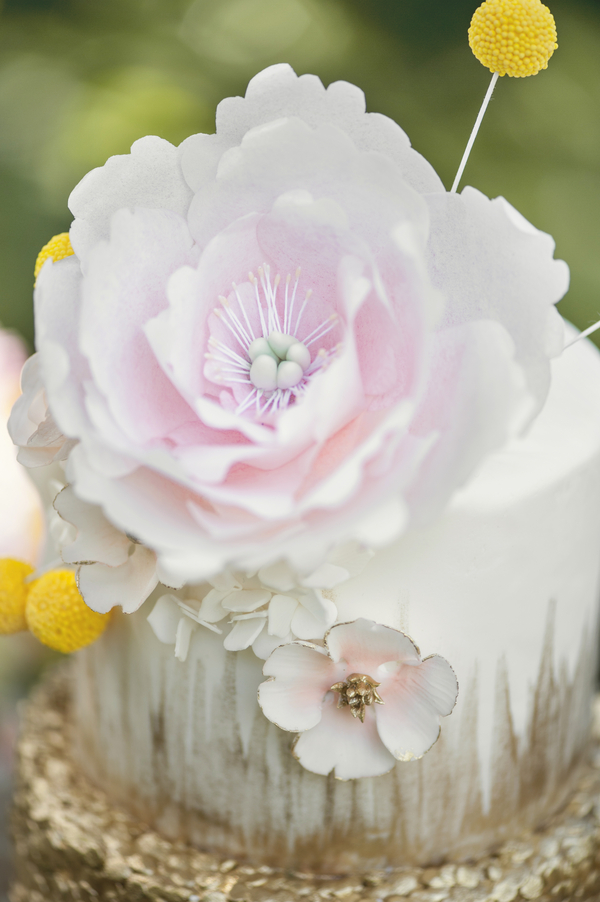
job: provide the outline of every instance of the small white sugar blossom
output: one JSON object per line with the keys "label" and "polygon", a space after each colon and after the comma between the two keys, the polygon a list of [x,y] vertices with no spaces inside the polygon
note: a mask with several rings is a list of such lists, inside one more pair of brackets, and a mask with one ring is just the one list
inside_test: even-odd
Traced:
{"label": "small white sugar blossom", "polygon": [[185,661],[191,637],[199,625],[224,635],[224,647],[229,651],[241,651],[250,647],[259,658],[266,659],[276,647],[300,639],[321,641],[338,616],[336,606],[324,593],[360,572],[372,556],[372,552],[362,549],[351,543],[330,554],[329,560],[308,576],[302,578],[284,561],[260,569],[256,574],[223,573],[209,581],[211,587],[201,600],[195,599],[193,586],[185,590],[185,598],[170,594],[160,596],[147,620],[160,642],[175,645],[175,656]]}
{"label": "small white sugar blossom", "polygon": [[77,580],[78,586],[88,606],[99,613],[107,613],[117,604],[121,605],[125,613],[132,613],[141,606],[158,584],[155,553],[120,531],[107,520],[99,506],[87,504],[79,499],[70,486],[66,486],[57,494],[53,507],[63,521],[63,529],[54,529],[62,559],[65,563],[77,566]]}
{"label": "small white sugar blossom", "polygon": [[295,642],[275,649],[266,662],[263,671],[270,679],[259,687],[259,703],[266,717],[282,729],[299,733],[293,749],[294,755],[307,770],[324,775],[334,771],[337,778],[344,780],[381,775],[391,770],[399,760],[405,762],[422,757],[436,741],[440,732],[440,719],[453,711],[458,692],[457,679],[449,663],[437,654],[422,660],[418,649],[409,637],[397,630],[365,619],[335,625],[325,637],[325,648],[306,642]]}

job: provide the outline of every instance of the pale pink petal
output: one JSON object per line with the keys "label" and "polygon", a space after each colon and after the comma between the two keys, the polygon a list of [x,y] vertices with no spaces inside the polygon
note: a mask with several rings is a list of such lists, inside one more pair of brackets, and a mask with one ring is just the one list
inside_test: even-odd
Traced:
{"label": "pale pink petal", "polygon": [[125,613],[132,613],[140,607],[157,585],[156,566],[156,558],[153,552],[141,545],[135,545],[133,552],[125,563],[117,567],[113,567],[99,563],[87,564],[79,567],[77,579],[79,589],[86,603],[91,609],[101,613],[106,613],[119,604]]}
{"label": "pale pink petal", "polygon": [[313,645],[298,642],[276,648],[263,667],[263,674],[275,678],[261,684],[259,688],[259,704],[267,717],[283,729],[290,731],[301,731],[309,729],[319,722],[324,697],[334,683],[338,681],[338,669],[323,649]]}
{"label": "pale pink petal", "polygon": [[416,665],[405,664],[399,666],[395,672],[384,678],[378,691],[385,704],[377,706],[377,729],[384,744],[398,760],[407,761],[423,756],[436,741],[440,731],[440,718],[450,714],[455,704],[458,692],[458,682],[452,669],[444,658],[435,655]]}
{"label": "pale pink petal", "polygon": [[345,780],[382,775],[390,771],[396,762],[379,737],[373,708],[366,708],[364,723],[353,717],[348,707],[337,709],[335,693],[329,693],[322,706],[322,718],[317,725],[301,733],[293,748],[294,755],[306,769],[318,774],[326,775],[334,771],[337,779]]}
{"label": "pale pink petal", "polygon": [[161,643],[168,644],[175,644],[178,626],[183,614],[177,603],[177,599],[171,595],[163,595],[157,601],[147,619],[156,637]]}
{"label": "pale pink petal", "polygon": [[86,503],[76,496],[72,487],[67,485],[54,499],[54,507],[63,520],[75,526],[77,532],[74,541],[61,547],[61,555],[64,563],[80,563],[99,562],[115,567],[125,564],[128,560],[131,541],[127,536],[115,528],[104,516],[100,507]]}
{"label": "pale pink petal", "polygon": [[420,658],[418,650],[412,641],[403,633],[398,630],[361,618],[351,622],[334,626],[327,635],[326,643],[333,660],[346,662],[350,671],[364,673],[378,679],[379,667],[387,662],[420,663]]}
{"label": "pale pink petal", "polygon": [[227,651],[240,651],[249,647],[256,639],[266,625],[266,616],[255,616],[250,619],[240,619],[236,620],[231,631],[226,637],[224,641],[224,646]]}
{"label": "pale pink petal", "polygon": [[133,444],[142,444],[156,437],[166,437],[178,426],[195,418],[193,412],[181,397],[157,362],[143,329],[145,323],[167,307],[167,285],[169,277],[178,269],[195,261],[197,254],[184,219],[164,210],[123,210],[114,214],[111,223],[110,241],[98,244],[89,253],[83,290],[79,344],[88,359],[96,387],[105,398],[116,423]]}
{"label": "pale pink petal", "polygon": [[[268,634],[281,639],[287,637],[290,632],[293,617],[298,607],[298,601],[294,598],[288,596],[278,595],[274,595],[271,599],[268,610]],[[304,636],[300,638],[308,638]]]}

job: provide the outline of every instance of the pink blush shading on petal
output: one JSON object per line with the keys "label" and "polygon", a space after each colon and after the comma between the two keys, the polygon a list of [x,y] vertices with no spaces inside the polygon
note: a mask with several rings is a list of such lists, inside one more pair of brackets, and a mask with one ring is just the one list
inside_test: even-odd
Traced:
{"label": "pink blush shading on petal", "polygon": [[167,282],[172,273],[195,260],[197,253],[183,219],[167,211],[124,209],[115,214],[112,221],[110,242],[99,244],[90,254],[84,279],[80,331],[80,344],[89,361],[97,388],[106,397],[108,405],[121,430],[137,445],[162,436],[191,418],[192,413],[159,366],[143,330],[144,324],[167,307]]}
{"label": "pink blush shading on petal", "polygon": [[444,658],[436,655],[424,660],[420,665],[400,665],[396,672],[383,679],[379,692],[385,704],[377,709],[377,729],[384,744],[397,759],[405,761],[422,757],[436,741],[440,732],[440,717],[449,715],[454,707],[458,692],[458,682],[452,669]]}
{"label": "pink blush shading on petal", "polygon": [[326,643],[333,660],[337,662],[345,660],[352,671],[368,674],[376,680],[380,679],[380,666],[386,663],[395,661],[416,664],[421,663],[418,650],[412,641],[401,632],[366,619],[360,618],[353,622],[340,624],[332,627],[326,638]]}
{"label": "pink blush shading on petal", "polygon": [[343,780],[379,776],[390,771],[397,762],[384,745],[378,734],[375,713],[372,709],[367,708],[364,724],[352,715],[348,707],[338,709],[334,693],[328,693],[322,707],[322,718],[318,724],[300,735],[293,748],[293,754],[304,768],[318,774],[327,775],[334,769],[336,779]]}
{"label": "pink blush shading on petal", "polygon": [[276,678],[260,684],[258,697],[259,703],[265,714],[269,719],[282,729],[294,732],[308,730],[320,722],[323,700],[330,687],[339,679],[339,669],[333,663],[324,650],[308,644],[292,643],[275,649],[264,666],[263,674]]}

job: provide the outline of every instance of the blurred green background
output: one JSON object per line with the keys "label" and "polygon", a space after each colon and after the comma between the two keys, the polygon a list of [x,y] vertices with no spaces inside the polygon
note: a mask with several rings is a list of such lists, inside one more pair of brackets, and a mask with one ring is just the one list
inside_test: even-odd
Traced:
{"label": "blurred green background", "polygon": [[[470,54],[466,31],[478,0],[7,0],[0,2],[0,322],[19,331],[32,343],[32,270],[38,250],[54,234],[69,228],[68,193],[86,172],[113,154],[125,153],[136,138],[152,132],[177,143],[192,132],[213,131],[215,107],[223,96],[243,93],[250,77],[268,64],[288,60],[299,73],[316,72],[326,84],[339,78],[355,82],[365,90],[369,110],[383,112],[400,122],[414,144],[433,164],[450,187],[491,75]],[[559,309],[582,329],[600,316],[600,0],[551,0],[560,45],[547,70],[533,79],[500,81],[464,180],[491,196],[503,195],[538,227],[555,235],[558,253],[571,265],[572,289]],[[0,902],[4,902],[9,869],[1,811],[8,797],[10,762],[16,726],[15,706],[45,659],[31,637],[0,638]]]}
{"label": "blurred green background", "polygon": [[[250,76],[265,66],[285,59],[299,72],[314,71],[326,82],[347,78],[365,89],[369,109],[393,116],[450,185],[490,76],[469,51],[466,31],[477,0],[35,0],[4,0],[0,15],[0,320],[32,340],[31,275],[36,253],[51,235],[69,227],[68,194],[85,172],[113,154],[126,152],[134,139],[152,132],[177,143],[193,131],[213,131],[215,106],[224,95],[242,93]],[[527,80],[502,78],[464,179],[491,196],[504,195],[539,227],[555,235],[558,253],[572,266],[572,289],[560,310],[582,328],[600,317],[600,254],[596,248],[600,229],[600,0],[556,0],[550,4],[557,21],[560,46],[547,71]]]}

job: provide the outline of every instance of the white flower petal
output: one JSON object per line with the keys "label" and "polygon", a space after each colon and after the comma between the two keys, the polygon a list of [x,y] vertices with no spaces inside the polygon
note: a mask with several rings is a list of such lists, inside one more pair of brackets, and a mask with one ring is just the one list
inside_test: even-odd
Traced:
{"label": "white flower petal", "polygon": [[105,517],[100,507],[89,504],[78,498],[71,486],[66,486],[55,498],[54,507],[63,520],[73,525],[76,529],[76,539],[60,549],[64,563],[78,563],[97,562],[116,567],[126,563],[129,557],[131,541],[126,535],[115,528]]}
{"label": "white flower petal", "polygon": [[266,662],[263,671],[264,675],[276,678],[263,683],[259,688],[259,703],[268,719],[274,722],[282,729],[295,732],[310,729],[320,721],[323,698],[338,678],[338,669],[323,649],[308,644],[294,643],[276,648]]}
{"label": "white flower petal", "polygon": [[252,644],[263,629],[266,623],[266,618],[259,618],[241,619],[235,621],[233,628],[224,641],[224,646],[227,651],[240,651],[247,648]]}
{"label": "white flower petal", "polygon": [[99,563],[80,566],[78,570],[78,585],[85,602],[91,609],[101,613],[106,613],[116,605],[120,605],[125,613],[132,613],[138,609],[157,585],[156,566],[156,558],[153,552],[141,545],[136,545],[133,552],[124,565],[113,567]]}
{"label": "white flower petal", "polygon": [[199,611],[199,617],[210,623],[216,623],[225,617],[227,613],[222,604],[222,600],[224,596],[223,592],[213,589],[203,598]]}
{"label": "white flower petal", "polygon": [[258,636],[252,645],[252,651],[259,659],[266,660],[273,652],[277,648],[285,644],[293,642],[294,638],[291,632],[284,637],[271,636],[265,628]]}
{"label": "white flower petal", "polygon": [[191,638],[198,625],[184,615],[179,622],[176,633],[175,648],[175,656],[179,661],[183,662],[187,659]]}
{"label": "white flower petal", "polygon": [[276,564],[261,568],[258,572],[258,577],[264,585],[279,592],[286,592],[292,590],[296,584],[297,579],[294,572],[287,562],[281,561]]}
{"label": "white flower petal", "polygon": [[178,626],[182,616],[176,597],[171,595],[163,595],[157,601],[147,619],[157,639],[164,644],[175,644]]}
{"label": "white flower petal", "polygon": [[104,166],[94,169],[78,184],[69,197],[69,207],[75,218],[70,234],[72,246],[80,259],[84,260],[89,250],[100,240],[108,237],[111,215],[120,209],[140,207],[168,209],[185,217],[191,197],[191,193],[181,174],[177,149],[164,139],[149,135],[138,140],[131,146],[131,154],[112,156]]}
{"label": "white flower petal", "polygon": [[322,718],[316,726],[302,733],[292,749],[295,756],[306,769],[318,774],[326,775],[334,771],[337,779],[344,780],[377,776],[388,773],[397,763],[381,740],[377,731],[375,714],[372,708],[366,708],[364,723],[353,717],[348,707],[337,709],[335,693],[329,693],[323,705]]}
{"label": "white flower petal", "polygon": [[425,660],[419,665],[402,665],[389,677],[384,679],[378,691],[385,703],[377,708],[377,729],[384,744],[398,760],[406,761],[422,757],[437,740],[440,730],[440,717],[450,714],[455,704],[458,692],[458,684],[455,674],[446,660],[436,655]]}
{"label": "white flower petal", "polygon": [[292,620],[291,630],[299,639],[322,639],[329,628],[334,624],[337,614],[337,608],[334,602],[325,598],[319,590],[309,592],[304,595],[299,596],[299,605]]}
{"label": "white flower petal", "polygon": [[235,591],[225,596],[221,602],[224,609],[233,612],[247,612],[254,611],[267,602],[268,602],[272,594],[269,590],[263,589],[256,589],[252,590],[243,590]]}
{"label": "white flower petal", "polygon": [[274,595],[269,603],[268,614],[268,634],[275,637],[284,638],[290,633],[292,619],[298,606],[298,601],[288,596],[278,595]]}

